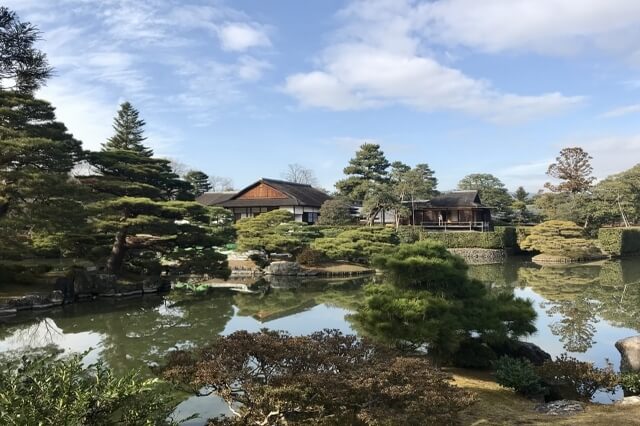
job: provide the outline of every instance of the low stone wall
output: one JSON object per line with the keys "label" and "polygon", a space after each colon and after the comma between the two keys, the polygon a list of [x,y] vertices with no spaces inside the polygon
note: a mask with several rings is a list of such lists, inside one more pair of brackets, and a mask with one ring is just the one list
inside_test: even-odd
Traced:
{"label": "low stone wall", "polygon": [[16,297],[8,297],[0,300],[0,315],[15,315],[18,311],[29,310],[46,309],[81,300],[88,300],[103,297],[107,298],[141,296],[145,294],[162,292],[170,289],[170,284],[168,280],[162,277],[156,278],[150,278],[134,283],[124,283],[118,282],[115,276],[82,269],[77,269],[65,277],[61,277],[56,280],[54,290],[48,294],[32,294]]}
{"label": "low stone wall", "polygon": [[449,248],[448,251],[462,257],[468,264],[490,264],[501,263],[505,261],[507,257],[507,250],[503,249],[492,249],[470,248]]}

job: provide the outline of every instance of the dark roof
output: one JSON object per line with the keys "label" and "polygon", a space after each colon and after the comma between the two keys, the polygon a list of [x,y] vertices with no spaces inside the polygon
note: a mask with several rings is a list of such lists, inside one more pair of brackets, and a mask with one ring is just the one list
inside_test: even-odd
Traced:
{"label": "dark roof", "polygon": [[448,208],[457,207],[480,208],[487,207],[482,204],[477,190],[472,190],[468,191],[454,191],[438,195],[429,200],[419,201],[418,203],[421,207],[430,208]]}
{"label": "dark roof", "polygon": [[[225,207],[254,207],[263,206],[267,207],[272,206],[302,206],[319,207],[326,201],[331,198],[328,194],[307,184],[302,184],[267,178],[263,178],[258,181],[248,186],[225,201],[219,203]],[[289,198],[283,199],[238,199],[240,196],[261,183],[268,185],[284,194]]]}
{"label": "dark roof", "polygon": [[228,200],[237,194],[237,192],[210,192],[200,195],[202,196],[197,197],[196,201],[202,204],[207,206],[216,205]]}

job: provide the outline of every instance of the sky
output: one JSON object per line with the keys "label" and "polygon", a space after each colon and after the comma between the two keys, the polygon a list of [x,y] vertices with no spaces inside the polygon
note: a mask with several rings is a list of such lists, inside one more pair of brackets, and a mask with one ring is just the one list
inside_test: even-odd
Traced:
{"label": "sky", "polygon": [[535,193],[548,179],[544,172],[563,147],[581,146],[593,156],[594,174],[600,179],[640,163],[640,3],[636,0],[344,0],[6,0],[2,3],[39,27],[43,37],[38,46],[45,51],[56,73],[38,95],[56,106],[58,117],[88,149],[97,149],[112,134],[112,121],[120,103],[130,101],[146,122],[147,143],[160,156],[169,157],[212,175],[230,177],[239,188],[263,177],[280,178],[290,162],[314,169],[321,186],[330,190],[361,143],[379,143],[389,160],[410,164],[428,163],[437,174],[440,190],[453,189],[461,178],[470,173],[493,173],[512,190],[521,185]]}

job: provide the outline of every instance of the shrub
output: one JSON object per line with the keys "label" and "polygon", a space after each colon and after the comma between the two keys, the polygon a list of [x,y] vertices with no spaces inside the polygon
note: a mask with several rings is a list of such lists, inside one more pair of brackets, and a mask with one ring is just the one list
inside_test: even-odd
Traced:
{"label": "shrub", "polygon": [[567,221],[551,220],[535,226],[531,229],[530,234],[520,244],[521,249],[528,251],[534,250],[546,255],[561,257],[565,257],[576,260],[583,259],[589,259],[599,254],[599,251],[592,241],[585,239],[583,229],[573,222]]}
{"label": "shrub", "polygon": [[220,337],[211,345],[199,351],[188,352],[176,351],[171,355],[162,373],[165,378],[192,387],[195,392],[203,387],[217,390],[219,396],[239,412],[239,417],[212,420],[209,424],[356,424],[369,425],[392,424],[419,424],[431,425],[454,424],[459,411],[473,403],[473,395],[451,384],[448,375],[435,368],[423,357],[408,357],[335,330],[327,330],[306,336],[295,337],[283,332],[264,330],[258,333],[239,331],[225,337]]}
{"label": "shrub", "polygon": [[640,254],[640,228],[601,228],[598,232],[598,244],[603,251],[614,256],[620,256]]}
{"label": "shrub", "polygon": [[347,260],[359,262],[368,262],[374,255],[383,253],[393,248],[399,241],[397,235],[393,229],[384,227],[358,227],[341,232],[335,237],[330,237],[318,238],[311,243],[311,248],[321,252],[330,259]]}
{"label": "shrub", "polygon": [[321,206],[319,214],[319,223],[323,225],[347,225],[355,223],[355,219],[351,214],[351,204],[348,200],[337,198],[336,198],[325,201]]}
{"label": "shrub", "polygon": [[510,248],[516,246],[516,236],[514,227],[496,227],[495,231],[489,232],[427,232],[424,239],[428,239],[441,242],[446,248],[473,248],[496,249]]}
{"label": "shrub", "polygon": [[418,241],[422,238],[422,229],[418,227],[410,226],[401,226],[397,228],[398,239],[402,243],[412,243]]}
{"label": "shrub", "polygon": [[525,359],[517,359],[504,356],[495,362],[496,374],[496,379],[497,383],[504,387],[512,389],[518,393],[528,397],[535,397],[546,394],[546,390],[542,383],[540,378],[536,372],[534,365],[529,361]]}
{"label": "shrub", "polygon": [[124,424],[131,425],[168,424],[167,417],[173,410],[175,405],[170,396],[169,390],[156,379],[143,379],[136,372],[117,379],[111,371],[101,363],[85,366],[82,361],[82,355],[58,358],[53,354],[36,354],[16,359],[5,359],[0,374],[0,424],[27,425],[33,424],[90,425]]}
{"label": "shrub", "polygon": [[309,247],[304,247],[298,255],[296,259],[299,264],[306,265],[317,265],[321,263],[327,259],[322,252],[313,249]]}
{"label": "shrub", "polygon": [[462,368],[485,369],[490,369],[497,358],[496,354],[487,344],[483,343],[477,339],[467,339],[461,342],[457,350],[453,355],[453,365]]}
{"label": "shrub", "polygon": [[605,368],[594,367],[593,363],[580,361],[565,354],[553,361],[548,361],[538,368],[538,373],[540,377],[548,386],[560,389],[562,398],[577,398],[588,402],[598,390],[613,391],[618,383],[618,379],[611,365]]}
{"label": "shrub", "polygon": [[640,373],[636,372],[629,372],[625,373],[621,373],[619,376],[619,382],[620,386],[624,389],[625,395],[640,395]]}

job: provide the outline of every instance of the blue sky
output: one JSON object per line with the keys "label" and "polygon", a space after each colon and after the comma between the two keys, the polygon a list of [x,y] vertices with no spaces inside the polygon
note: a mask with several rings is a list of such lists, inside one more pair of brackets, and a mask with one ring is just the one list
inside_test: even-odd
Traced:
{"label": "blue sky", "polygon": [[640,163],[640,1],[634,0],[460,0],[411,1],[399,0],[342,1],[256,0],[11,0],[3,2],[25,19],[39,25],[45,39],[41,43],[57,73],[39,95],[56,105],[59,117],[88,148],[97,149],[111,133],[111,123],[120,102],[127,100],[136,106],[147,123],[148,144],[157,152],[212,175],[231,177],[239,188],[261,177],[280,177],[288,163],[299,163],[315,170],[322,187],[331,188],[357,147],[365,141],[380,143],[389,160],[429,164],[436,172],[442,190],[454,188],[458,180],[468,173],[489,172],[499,176],[511,190],[521,185],[534,192],[546,182],[545,170],[561,148],[578,145],[592,154],[596,177],[601,178]]}

